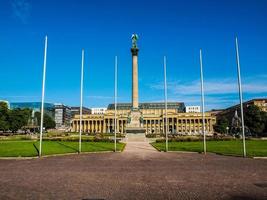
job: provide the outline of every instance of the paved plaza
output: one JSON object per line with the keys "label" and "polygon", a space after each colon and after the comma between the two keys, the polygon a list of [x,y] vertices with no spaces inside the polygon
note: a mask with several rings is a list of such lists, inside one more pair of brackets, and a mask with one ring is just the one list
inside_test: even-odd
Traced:
{"label": "paved plaza", "polygon": [[43,159],[13,160],[0,160],[0,199],[241,199],[267,199],[267,160],[242,159],[242,158],[209,154],[205,156],[197,153],[169,153],[159,152],[150,146],[146,140],[136,140],[128,137],[126,149],[123,153],[97,153],[41,158]]}

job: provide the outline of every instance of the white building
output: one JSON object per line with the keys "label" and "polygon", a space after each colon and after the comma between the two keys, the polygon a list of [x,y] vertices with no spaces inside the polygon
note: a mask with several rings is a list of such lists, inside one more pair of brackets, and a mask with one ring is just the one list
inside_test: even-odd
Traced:
{"label": "white building", "polygon": [[65,129],[70,127],[71,121],[71,111],[70,107],[67,106],[63,104],[59,103],[55,103],[54,105],[55,109],[55,118],[56,128],[59,129]]}
{"label": "white building", "polygon": [[106,112],[107,108],[91,108],[92,114],[104,114]]}
{"label": "white building", "polygon": [[185,108],[187,109],[185,110],[187,114],[188,113],[199,113],[200,111],[200,106],[186,106]]}

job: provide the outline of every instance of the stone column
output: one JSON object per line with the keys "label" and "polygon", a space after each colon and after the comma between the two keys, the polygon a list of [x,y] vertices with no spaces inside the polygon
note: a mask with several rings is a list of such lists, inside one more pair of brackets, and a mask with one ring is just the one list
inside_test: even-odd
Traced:
{"label": "stone column", "polygon": [[189,132],[191,135],[191,117],[189,120]]}
{"label": "stone column", "polygon": [[138,109],[138,53],[139,49],[137,48],[131,48],[132,56],[132,105],[133,109]]}
{"label": "stone column", "polygon": [[99,120],[99,124],[100,128],[99,126],[99,132],[102,133],[103,132],[102,129],[102,120]]}
{"label": "stone column", "polygon": [[213,131],[212,123],[212,119],[210,119],[209,122],[209,128],[211,134]]}
{"label": "stone column", "polygon": [[103,133],[106,133],[106,119],[103,119]]}
{"label": "stone column", "polygon": [[108,117],[108,123],[107,121],[108,127],[108,131],[106,132],[110,133],[110,119]]}

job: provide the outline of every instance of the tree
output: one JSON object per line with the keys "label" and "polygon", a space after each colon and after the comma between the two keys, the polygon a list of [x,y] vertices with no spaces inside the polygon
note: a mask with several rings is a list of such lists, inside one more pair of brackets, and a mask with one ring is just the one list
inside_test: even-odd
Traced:
{"label": "tree", "polygon": [[0,131],[5,131],[9,129],[8,116],[8,105],[4,102],[0,102]]}
{"label": "tree", "polygon": [[257,106],[253,105],[252,105],[248,107],[244,110],[244,120],[245,124],[250,130],[253,134],[261,135],[263,132],[265,128],[266,120],[265,113],[261,111],[260,110]]}
{"label": "tree", "polygon": [[225,117],[223,117],[219,119],[218,120],[215,126],[214,125],[214,130],[217,132],[226,134],[227,132],[227,127],[229,127],[229,122],[227,118]]}
{"label": "tree", "polygon": [[[44,113],[43,123],[43,127],[47,128],[45,129],[50,129],[55,128],[56,124],[55,122],[48,114]],[[41,113],[39,112],[37,112],[36,111],[35,116],[37,119],[38,126],[40,126],[41,120]]]}
{"label": "tree", "polygon": [[29,109],[21,109],[17,108],[19,109],[10,110],[9,113],[8,121],[9,123],[9,128],[13,133],[16,132],[24,126],[26,126],[28,123],[29,119],[31,115],[31,110]]}
{"label": "tree", "polygon": [[265,126],[262,136],[265,136],[266,138],[267,134],[267,112],[262,112],[263,119]]}

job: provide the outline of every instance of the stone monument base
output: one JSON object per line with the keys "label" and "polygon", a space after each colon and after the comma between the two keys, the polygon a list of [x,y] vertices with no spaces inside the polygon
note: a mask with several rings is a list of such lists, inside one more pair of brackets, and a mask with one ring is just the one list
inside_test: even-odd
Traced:
{"label": "stone monument base", "polygon": [[132,133],[136,134],[140,133],[144,134],[146,131],[146,129],[141,127],[126,127],[125,131],[127,132],[125,133]]}
{"label": "stone monument base", "polygon": [[142,114],[138,109],[133,109],[129,114],[130,121],[127,125],[125,129],[126,133],[135,133],[133,134],[141,133],[145,133],[146,129],[144,127],[143,129]]}

